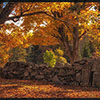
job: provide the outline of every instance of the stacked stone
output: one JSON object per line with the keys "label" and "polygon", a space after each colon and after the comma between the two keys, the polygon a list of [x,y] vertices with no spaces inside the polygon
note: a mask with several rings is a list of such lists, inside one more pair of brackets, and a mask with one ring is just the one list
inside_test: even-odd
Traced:
{"label": "stacked stone", "polygon": [[74,62],[72,65],[66,64],[64,66],[60,64],[58,64],[53,68],[52,68],[45,64],[40,64],[40,65],[32,63],[16,62],[9,62],[5,65],[3,69],[0,69],[0,75],[2,78],[15,79],[21,79],[38,80],[43,80],[48,82],[52,82],[56,84],[68,85],[72,85],[89,86],[100,87],[100,58],[90,58],[88,59],[84,59]]}
{"label": "stacked stone", "polygon": [[74,67],[75,71],[76,73],[77,71],[76,75],[76,79],[75,77],[76,81],[76,83],[77,81],[79,85],[83,86],[87,86],[100,87],[100,58],[98,57],[96,58],[83,59],[81,60],[73,63],[75,64],[71,65]]}
{"label": "stacked stone", "polygon": [[100,58],[98,57],[93,59],[92,58],[90,65],[91,63],[91,72],[92,82],[92,86],[96,87],[100,87]]}
{"label": "stacked stone", "polygon": [[89,60],[87,59],[84,59],[74,62],[74,64],[72,64],[72,65],[74,69],[76,74],[76,78],[75,78],[77,83],[79,84],[77,85],[85,86],[89,86],[90,82],[90,79],[91,67],[89,64]]}
{"label": "stacked stone", "polygon": [[74,75],[75,77],[75,73],[74,70],[71,66],[71,65],[66,64],[65,66],[61,65],[57,65],[53,68],[49,67],[45,64],[39,64],[41,65],[31,63],[15,62],[8,62],[4,67],[2,71],[3,74],[2,75],[3,78],[14,79],[27,79],[40,80],[44,80],[49,82],[53,82],[57,84],[71,84],[72,81],[73,83],[75,79]]}

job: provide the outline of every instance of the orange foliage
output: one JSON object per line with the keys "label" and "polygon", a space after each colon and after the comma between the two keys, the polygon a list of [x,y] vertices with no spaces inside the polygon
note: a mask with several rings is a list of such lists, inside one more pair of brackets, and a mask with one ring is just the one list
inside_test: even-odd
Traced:
{"label": "orange foliage", "polygon": [[11,79],[13,80],[4,79],[0,79],[0,91],[3,91],[1,92],[0,93],[0,98],[100,98],[100,89],[96,88],[83,87],[71,86],[67,86],[57,85],[57,86],[53,84],[51,84],[47,82],[39,81],[41,82],[30,80],[17,80]]}
{"label": "orange foliage", "polygon": [[[19,27],[13,24],[8,24],[3,27],[0,32],[0,44],[4,44],[5,48],[8,50],[17,46],[22,45],[23,47],[27,47],[31,44],[38,45],[55,45],[63,42],[58,38],[55,37],[60,37],[60,34],[58,33],[58,29],[62,24],[64,27],[64,32],[65,36],[63,37],[67,37],[68,35],[68,42],[71,43],[71,47],[73,45],[72,42],[74,41],[74,37],[75,37],[78,35],[82,41],[83,36],[81,36],[85,33],[91,40],[96,39],[99,41],[100,41],[100,37],[99,39],[100,34],[100,30],[98,30],[99,24],[100,24],[100,20],[98,18],[98,14],[100,13],[98,9],[93,9],[94,6],[98,7],[100,3],[96,2],[85,2],[87,3],[82,2],[78,3],[70,2],[34,2],[36,3],[28,2],[22,2],[24,3],[19,2],[18,5],[16,5],[14,9],[15,11],[15,15],[27,14],[37,12],[46,12],[33,15],[24,16],[23,18],[23,22]],[[73,33],[74,29],[74,27],[78,27],[79,34]],[[11,34],[6,32],[7,28],[10,32],[11,30]],[[34,32],[30,32],[31,29]]]}

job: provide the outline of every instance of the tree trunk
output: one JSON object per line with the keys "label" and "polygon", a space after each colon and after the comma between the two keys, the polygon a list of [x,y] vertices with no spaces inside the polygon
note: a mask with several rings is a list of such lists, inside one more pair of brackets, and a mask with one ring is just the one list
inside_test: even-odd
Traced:
{"label": "tree trunk", "polygon": [[[70,62],[71,64],[80,59],[79,52],[79,42],[78,44],[76,49],[73,49],[75,50],[70,53],[69,52],[71,51],[67,51],[69,50],[65,48],[65,51],[70,59]],[[78,42],[80,41],[76,41]]]}
{"label": "tree trunk", "polygon": [[[79,56],[79,43],[78,44],[76,49],[74,49],[74,51],[72,53],[71,57],[70,57],[70,62],[71,64],[80,59],[80,56]],[[79,41],[78,41],[79,42]]]}
{"label": "tree trunk", "polygon": [[73,41],[72,48],[69,44],[68,41],[66,41],[65,50],[68,55],[70,59],[70,62],[71,64],[76,61],[80,59],[79,52],[79,38],[78,25],[75,26],[77,27],[73,27]]}

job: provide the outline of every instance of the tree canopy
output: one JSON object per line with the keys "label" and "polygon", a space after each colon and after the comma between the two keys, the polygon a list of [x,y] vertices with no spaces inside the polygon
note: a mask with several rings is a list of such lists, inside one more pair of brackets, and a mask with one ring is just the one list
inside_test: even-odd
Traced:
{"label": "tree canopy", "polygon": [[[27,47],[31,44],[36,45],[44,45],[44,46],[60,44],[63,45],[64,48],[66,52],[70,59],[71,64],[72,63],[76,60],[79,59],[79,46],[84,36],[88,37],[91,41],[94,41],[95,40],[99,42],[100,40],[100,19],[99,2],[8,2],[4,8],[3,7],[3,3],[0,4],[0,24],[1,28],[0,33],[0,44],[2,44],[1,48],[5,47],[8,50],[17,46],[21,45],[25,47]],[[8,20],[12,20],[13,22],[9,24],[8,24],[4,22]],[[17,23],[17,26],[14,24]],[[19,21],[19,25],[18,27],[18,23]]]}

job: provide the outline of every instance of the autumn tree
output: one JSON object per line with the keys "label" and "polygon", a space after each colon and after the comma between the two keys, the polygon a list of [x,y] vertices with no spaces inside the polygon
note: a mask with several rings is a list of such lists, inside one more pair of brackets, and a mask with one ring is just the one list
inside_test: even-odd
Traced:
{"label": "autumn tree", "polygon": [[[99,35],[98,24],[98,16],[99,12],[98,9],[94,9],[93,7],[98,7],[98,3],[83,3],[85,2],[79,3],[71,3],[67,2],[65,3],[59,2],[61,3],[40,3],[42,4],[37,3],[35,6],[35,8],[37,4],[37,13],[39,9],[45,12],[43,13],[45,14],[39,14],[32,16],[28,16],[24,17],[24,21],[22,25],[24,25],[25,30],[28,31],[28,27],[30,31],[33,27],[34,26],[30,26],[30,24],[35,23],[34,20],[36,21],[37,24],[35,28],[34,29],[34,37],[30,40],[28,41],[34,44],[45,45],[52,45],[59,44],[59,43],[63,45],[68,56],[69,56],[70,60],[71,63],[75,62],[74,61],[79,59],[79,45],[83,37],[84,36],[88,35],[88,38],[89,36],[92,40],[91,35],[94,39],[94,34],[98,36]],[[27,26],[27,23],[31,23],[29,24]],[[40,25],[43,24],[42,26]]]}
{"label": "autumn tree", "polygon": [[[70,59],[70,62],[73,63],[74,61],[79,59],[79,45],[82,40],[83,37],[87,35],[88,38],[92,40],[95,38],[96,39],[99,35],[99,16],[98,18],[99,12],[99,3],[97,2],[56,2],[45,2],[39,3],[40,2],[31,3],[33,2],[26,3],[19,3],[14,6],[14,8],[15,16],[9,17],[4,19],[11,20],[15,21],[13,22],[20,20],[20,17],[23,17],[23,23],[21,26],[23,30],[24,33],[28,33],[31,30],[33,30],[33,35],[30,37],[26,38],[27,43],[37,45],[53,45],[60,44],[64,47],[66,52]],[[2,24],[4,22],[3,20]],[[96,34],[96,38],[95,36]]]}

